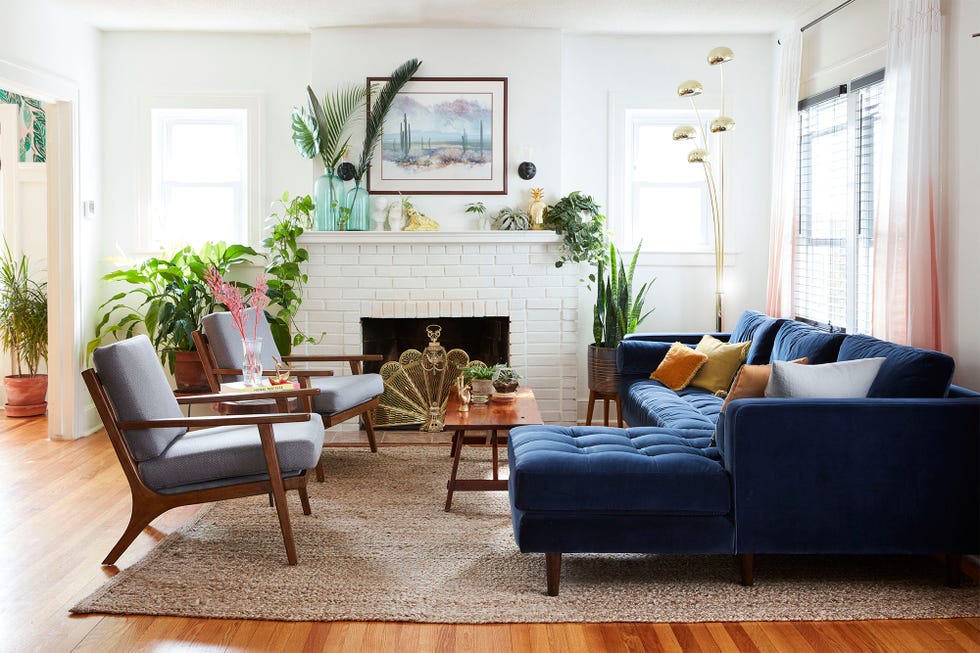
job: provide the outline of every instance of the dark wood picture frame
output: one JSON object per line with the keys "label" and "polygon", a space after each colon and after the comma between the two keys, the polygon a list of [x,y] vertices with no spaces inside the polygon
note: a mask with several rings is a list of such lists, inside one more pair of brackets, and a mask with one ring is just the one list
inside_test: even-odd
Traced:
{"label": "dark wood picture frame", "polygon": [[[367,189],[371,194],[446,195],[505,195],[507,191],[507,172],[508,77],[421,77],[410,80],[398,95],[385,121],[386,128],[367,174]],[[370,114],[372,84],[387,81],[388,77],[368,77],[368,110]],[[394,159],[398,152],[409,165]],[[417,126],[413,133],[413,118]],[[414,109],[413,117],[407,114]]]}

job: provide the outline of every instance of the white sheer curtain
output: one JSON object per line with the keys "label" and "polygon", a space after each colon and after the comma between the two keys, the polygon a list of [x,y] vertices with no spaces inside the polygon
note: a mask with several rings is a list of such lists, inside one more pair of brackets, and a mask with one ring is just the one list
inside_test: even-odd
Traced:
{"label": "white sheer curtain", "polygon": [[938,256],[942,228],[939,211],[939,171],[941,59],[942,43],[940,0],[890,0],[883,114],[885,143],[878,211],[875,223],[872,330],[874,335],[891,341],[934,349],[940,349],[940,314],[941,304]]}
{"label": "white sheer curtain", "polygon": [[796,187],[798,156],[798,101],[800,82],[802,35],[797,28],[788,33],[781,35],[778,50],[779,71],[775,112],[775,131],[773,143],[773,158],[770,225],[770,248],[766,310],[767,314],[775,316],[790,316],[792,312],[792,263],[794,227],[797,206],[796,197]]}

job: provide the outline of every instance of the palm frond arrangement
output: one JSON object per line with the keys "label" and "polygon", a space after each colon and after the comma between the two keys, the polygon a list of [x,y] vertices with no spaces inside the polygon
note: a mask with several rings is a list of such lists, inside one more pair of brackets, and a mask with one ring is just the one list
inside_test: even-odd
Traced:
{"label": "palm frond arrangement", "polygon": [[367,87],[356,85],[339,86],[332,94],[325,95],[322,101],[317,98],[311,86],[306,87],[309,98],[308,107],[293,108],[292,119],[293,141],[301,155],[309,159],[319,156],[326,168],[335,169],[348,145],[350,136],[344,139],[344,135],[349,126],[360,116],[367,96]]}
{"label": "palm frond arrangement", "polygon": [[422,62],[415,58],[406,61],[393,71],[387,80],[379,89],[374,100],[370,102],[362,151],[356,169],[354,179],[358,185],[371,164],[375,149],[381,137],[385,118],[397,94],[419,69]]}
{"label": "palm frond arrangement", "polygon": [[643,313],[644,302],[654,280],[643,284],[634,298],[633,293],[633,278],[639,252],[643,241],[634,252],[627,270],[613,243],[609,245],[609,274],[605,275],[605,261],[601,259],[598,264],[597,291],[597,299],[594,309],[593,335],[597,346],[615,348],[626,334],[635,332],[639,324],[651,314],[653,309]]}

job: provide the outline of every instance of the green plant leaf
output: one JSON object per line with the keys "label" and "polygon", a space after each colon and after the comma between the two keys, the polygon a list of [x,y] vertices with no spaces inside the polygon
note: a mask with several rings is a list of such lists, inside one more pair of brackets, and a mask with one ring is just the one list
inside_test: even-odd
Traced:
{"label": "green plant leaf", "polygon": [[397,94],[419,69],[421,61],[413,57],[402,64],[392,72],[387,81],[383,84],[369,108],[369,115],[366,122],[364,140],[359,162],[356,167],[355,178],[358,185],[371,163],[376,146],[381,137],[385,118]]}

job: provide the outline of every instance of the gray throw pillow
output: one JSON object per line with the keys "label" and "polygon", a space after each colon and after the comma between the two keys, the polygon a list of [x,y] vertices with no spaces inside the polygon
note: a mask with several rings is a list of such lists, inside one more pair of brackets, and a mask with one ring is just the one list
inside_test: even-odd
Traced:
{"label": "gray throw pillow", "polygon": [[773,361],[773,367],[765,392],[766,397],[779,398],[865,398],[886,358],[878,357],[815,365],[801,365],[786,361]]}

